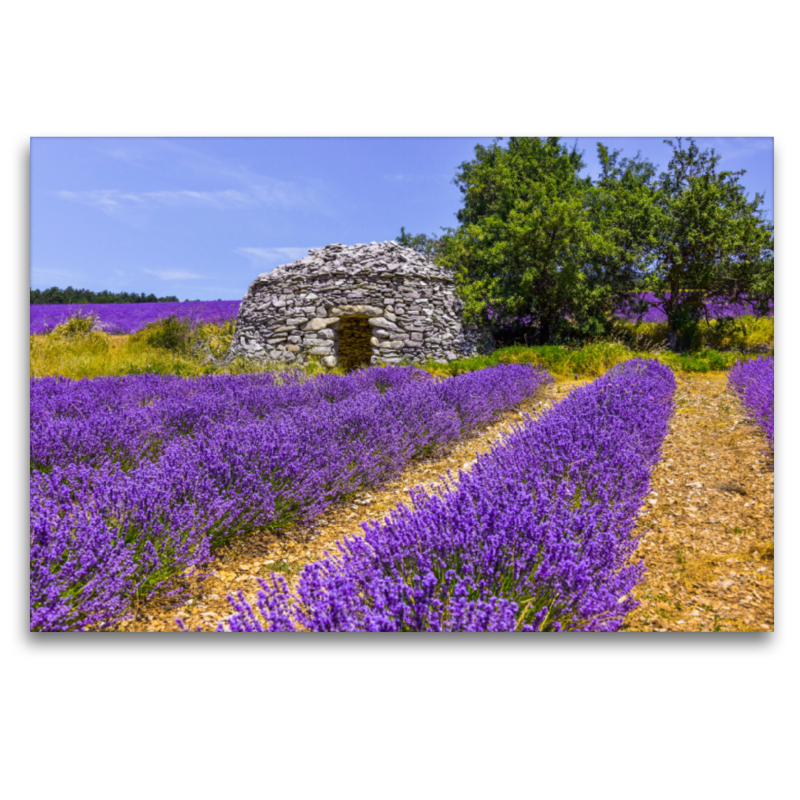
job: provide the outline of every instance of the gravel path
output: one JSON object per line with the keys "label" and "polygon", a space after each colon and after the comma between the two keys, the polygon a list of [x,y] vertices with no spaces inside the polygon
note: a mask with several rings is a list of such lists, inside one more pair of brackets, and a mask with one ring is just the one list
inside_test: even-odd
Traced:
{"label": "gravel path", "polygon": [[677,376],[676,409],[663,450],[663,457],[652,474],[652,491],[640,515],[636,533],[645,532],[636,557],[643,556],[648,572],[633,594],[643,604],[631,613],[624,629],[636,631],[774,631],[774,477],[771,454],[763,430],[748,418],[736,395],[728,388],[726,374]]}

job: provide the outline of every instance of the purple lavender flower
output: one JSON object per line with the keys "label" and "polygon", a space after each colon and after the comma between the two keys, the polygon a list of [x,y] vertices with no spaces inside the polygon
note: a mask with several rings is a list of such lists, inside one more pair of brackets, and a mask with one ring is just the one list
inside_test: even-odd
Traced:
{"label": "purple lavender flower", "polygon": [[[645,292],[638,292],[628,296],[625,300],[644,302],[646,306],[646,310],[643,314],[639,315],[630,311],[624,300],[616,316],[628,319],[651,323],[662,322],[666,321],[666,314],[659,304],[660,302],[653,293]],[[710,318],[717,318],[725,316],[736,317],[747,315],[754,315],[756,311],[752,304],[745,302],[734,303],[720,298],[718,301],[709,303],[708,310]],[[768,316],[773,316],[774,301],[770,301],[769,306],[770,310]]]}
{"label": "purple lavender flower", "polygon": [[[402,470],[411,460],[429,454],[530,396],[553,379],[545,372],[527,365],[504,365],[441,381],[416,368],[369,368],[346,376],[324,375],[310,381],[299,371],[282,375],[206,376],[192,379],[152,375],[74,381],[61,378],[31,379],[31,513],[30,593],[32,630],[75,630],[112,624],[126,615],[134,598],[144,599],[165,590],[171,577],[210,560],[214,547],[229,538],[258,529],[276,529],[316,516],[347,493],[379,485]],[[271,619],[283,620],[278,599]]]}
{"label": "purple lavender flower", "polygon": [[348,538],[339,543],[339,553],[304,567],[295,596],[280,576],[262,582],[255,610],[240,594],[228,625],[234,631],[615,631],[635,604],[629,594],[643,574],[643,563],[631,561],[639,539],[631,534],[649,485],[650,472],[659,457],[673,407],[674,377],[667,367],[655,361],[633,360],[621,364],[590,385],[580,388],[536,421],[529,417],[505,442],[478,459],[469,473],[461,473],[458,487],[433,494],[418,490],[412,493],[412,508],[402,505],[384,522],[365,525],[365,536]]}
{"label": "purple lavender flower", "polygon": [[105,304],[72,304],[30,305],[30,335],[46,333],[78,312],[97,317],[100,328],[112,334],[130,334],[142,329],[148,324],[171,315],[199,323],[213,322],[219,324],[235,318],[242,301],[228,301],[160,302],[157,303]]}
{"label": "purple lavender flower", "polygon": [[767,436],[770,448],[774,452],[774,357],[766,357],[739,363],[730,370],[728,376],[729,384],[739,396],[743,404],[763,428]]}

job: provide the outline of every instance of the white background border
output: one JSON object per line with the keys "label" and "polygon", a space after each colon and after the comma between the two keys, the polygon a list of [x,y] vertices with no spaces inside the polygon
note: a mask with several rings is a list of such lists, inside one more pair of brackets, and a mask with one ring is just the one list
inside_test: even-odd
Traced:
{"label": "white background border", "polygon": [[[790,500],[798,479],[793,465],[796,338],[790,330],[797,293],[797,194],[789,189],[798,178],[797,33],[784,4],[727,2],[519,4],[407,3],[304,3],[291,12],[270,3],[145,2],[130,5],[90,2],[17,4],[3,15],[2,241],[13,342],[4,405],[3,500],[11,516],[3,541],[6,784],[12,797],[216,797],[251,789],[264,796],[435,797],[554,793],[556,797],[609,797],[631,793],[647,797],[789,797],[797,712],[797,589],[792,587],[797,535]],[[766,635],[499,637],[221,637],[33,635],[27,632],[27,297],[24,284],[29,274],[29,136],[513,135],[580,136],[775,136],[778,356],[776,634]]]}

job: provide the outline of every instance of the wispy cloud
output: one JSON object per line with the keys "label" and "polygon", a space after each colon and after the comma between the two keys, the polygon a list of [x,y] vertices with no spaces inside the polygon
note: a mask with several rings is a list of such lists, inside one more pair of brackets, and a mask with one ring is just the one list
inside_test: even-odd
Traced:
{"label": "wispy cloud", "polygon": [[273,209],[303,208],[331,215],[336,211],[327,198],[327,189],[320,180],[287,181],[260,174],[239,163],[229,162],[171,140],[149,140],[146,146],[136,142],[101,148],[100,152],[108,158],[129,163],[140,171],[149,172],[162,186],[167,175],[173,186],[166,189],[143,191],[132,191],[119,188],[80,190],[63,189],[52,192],[63,200],[95,208],[131,224],[141,224],[152,213],[162,209],[189,209],[206,208],[224,211],[263,207]]}
{"label": "wispy cloud", "polygon": [[722,160],[728,160],[738,158],[745,158],[767,150],[771,150],[773,146],[773,141],[771,138],[759,137],[738,137],[724,138],[716,137],[708,140],[708,144],[715,149],[716,153],[722,156]]}
{"label": "wispy cloud", "polygon": [[204,276],[185,270],[180,269],[154,270],[147,268],[143,268],[143,272],[153,275],[163,280],[205,280]]}
{"label": "wispy cloud", "polygon": [[446,175],[415,175],[404,173],[391,173],[383,175],[383,179],[392,183],[408,183],[439,182],[451,180],[452,176]]}
{"label": "wispy cloud", "polygon": [[114,189],[80,191],[62,190],[54,192],[59,198],[84,205],[93,206],[112,215],[117,215],[128,210],[153,210],[159,207],[181,208],[192,207],[196,208],[203,207],[222,210],[231,209],[241,209],[263,205],[274,207],[283,206],[302,205],[303,199],[277,187],[259,186],[241,190],[233,189],[200,191],[181,189],[133,193]]}
{"label": "wispy cloud", "polygon": [[249,258],[253,267],[270,272],[272,268],[301,259],[308,255],[309,248],[287,247],[241,247],[234,250],[236,254]]}
{"label": "wispy cloud", "polygon": [[384,181],[394,184],[403,184],[407,185],[418,184],[446,185],[452,181],[452,175],[446,174],[436,174],[416,175],[404,173],[386,173],[382,175]]}
{"label": "wispy cloud", "polygon": [[[64,282],[64,286],[71,282],[75,286],[75,282],[85,280],[85,276],[82,271],[47,268],[38,268],[32,265],[31,272],[31,286],[38,286],[51,281]],[[48,286],[53,284],[48,283]]]}

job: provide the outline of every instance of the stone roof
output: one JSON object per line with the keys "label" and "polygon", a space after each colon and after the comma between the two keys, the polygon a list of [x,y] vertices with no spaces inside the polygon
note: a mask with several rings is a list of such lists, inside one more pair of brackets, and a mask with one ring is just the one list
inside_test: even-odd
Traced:
{"label": "stone roof", "polygon": [[393,241],[351,245],[331,244],[321,248],[309,250],[309,256],[291,263],[279,266],[270,272],[260,274],[256,279],[259,283],[341,273],[348,276],[369,275],[394,276],[453,281],[452,271],[436,265],[424,255]]}

